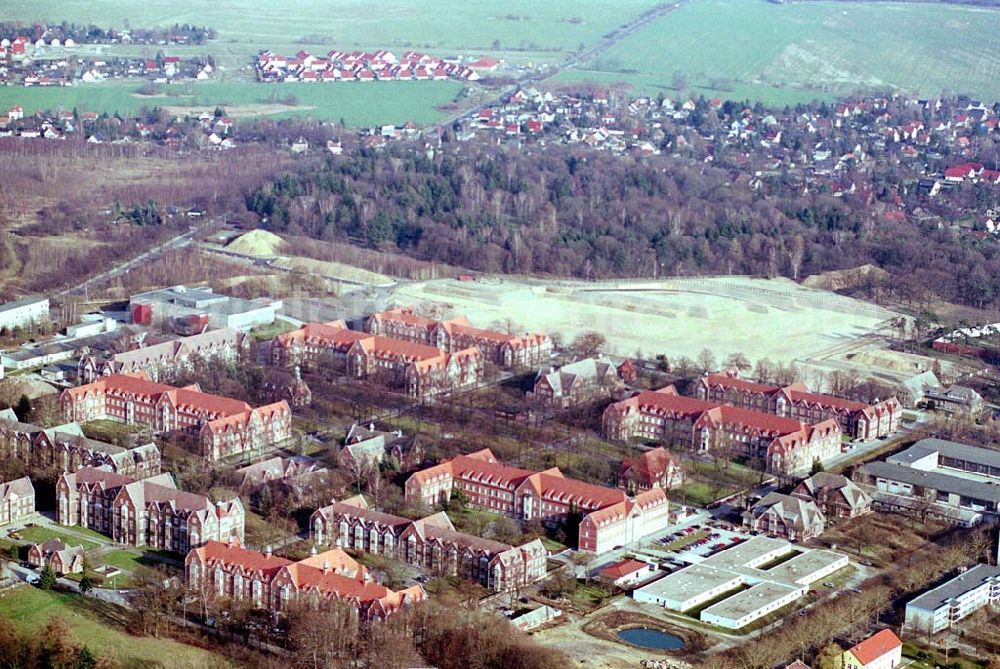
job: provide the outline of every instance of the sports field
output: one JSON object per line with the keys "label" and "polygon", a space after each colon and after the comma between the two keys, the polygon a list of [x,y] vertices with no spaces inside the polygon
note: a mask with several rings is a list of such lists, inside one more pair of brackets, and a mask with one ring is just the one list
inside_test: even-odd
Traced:
{"label": "sports field", "polygon": [[70,87],[0,87],[0,110],[21,104],[26,111],[40,109],[58,109],[115,113],[135,112],[144,107],[163,107],[174,113],[209,111],[220,105],[233,117],[264,116],[279,118],[306,116],[322,120],[343,121],[350,126],[391,123],[400,124],[408,120],[421,124],[437,122],[447,115],[437,107],[453,102],[463,86],[457,81],[448,81],[303,84],[299,83],[261,84],[249,81],[187,83],[162,87],[163,95],[143,96],[135,93],[141,81],[82,84]]}
{"label": "sports field", "polygon": [[559,81],[627,81],[648,94],[676,95],[674,73],[686,75],[688,88],[694,93],[783,104],[861,91],[889,89],[929,96],[945,92],[964,93],[990,100],[1000,98],[1000,10],[936,3],[850,2],[795,2],[779,4],[757,0],[694,0],[623,40],[578,70],[560,73]]}

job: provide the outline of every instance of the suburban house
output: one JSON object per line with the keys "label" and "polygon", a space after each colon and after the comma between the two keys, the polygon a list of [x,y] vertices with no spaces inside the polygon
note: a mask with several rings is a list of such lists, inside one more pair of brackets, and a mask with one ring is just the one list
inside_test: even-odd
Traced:
{"label": "suburban house", "polygon": [[618,588],[625,589],[650,577],[658,572],[656,565],[632,559],[624,559],[602,568],[599,573],[600,580]]}
{"label": "suburban house", "polygon": [[466,455],[462,455],[411,475],[405,485],[406,501],[432,507],[449,499],[454,491],[460,491],[472,506],[506,515],[525,523],[536,519],[551,525],[558,525],[579,518],[579,546],[581,550],[602,552],[616,545],[638,540],[668,525],[669,505],[662,489],[650,490],[630,500],[622,491],[566,478],[557,467],[538,472],[511,467],[499,463],[488,448]]}
{"label": "suburban house", "polygon": [[46,467],[56,467],[67,473],[85,466],[100,467],[136,478],[146,478],[160,473],[161,463],[161,454],[155,443],[151,442],[127,448],[88,438],[84,435],[79,423],[70,423],[46,429],[19,421],[4,414],[0,418],[0,454],[31,466]]}
{"label": "suburban house", "polygon": [[867,462],[854,472],[855,481],[866,486],[877,509],[925,514],[965,526],[972,526],[987,518],[997,518],[1000,512],[1000,453],[993,450],[935,438],[926,438],[915,443],[909,448],[882,461]]}
{"label": "suburban house", "polygon": [[853,518],[872,512],[872,500],[870,495],[844,475],[825,472],[819,472],[798,484],[791,494],[794,497],[814,502],[828,520],[838,518]]}
{"label": "suburban house", "polygon": [[145,426],[158,433],[181,433],[196,437],[203,457],[213,461],[229,456],[260,451],[287,439],[291,433],[291,411],[285,400],[254,409],[242,401],[201,392],[197,385],[178,388],[150,381],[143,373],[104,376],[91,383],[63,391],[60,400],[66,420],[83,422],[100,419]]}
{"label": "suburban house", "polygon": [[228,541],[231,537],[242,541],[244,534],[244,510],[238,496],[227,502],[213,503],[208,497],[178,490],[168,473],[138,481],[126,476],[85,466],[75,472],[63,474],[56,485],[57,521],[63,525],[88,528],[110,537],[116,542],[131,546],[143,546],[183,553],[210,540]]}
{"label": "suburban house", "polygon": [[622,381],[614,364],[607,357],[599,357],[580,360],[549,371],[539,371],[536,376],[532,391],[527,394],[527,400],[540,404],[565,408],[603,396],[607,396],[622,386]]}
{"label": "suburban house", "polygon": [[997,604],[1000,600],[1000,567],[983,564],[979,564],[961,573],[954,578],[906,603],[904,629],[914,633],[934,634],[951,627],[956,623],[980,609]]}
{"label": "suburban house", "polygon": [[477,582],[495,593],[514,590],[545,578],[547,552],[538,539],[518,547],[456,531],[446,513],[440,512],[419,520],[412,520],[372,510],[361,495],[319,509],[313,513],[310,523],[311,539],[319,545],[346,548],[387,557],[440,574],[458,575]]}
{"label": "suburban house", "polygon": [[267,610],[273,613],[282,613],[297,600],[312,601],[342,601],[350,604],[357,614],[359,623],[368,624],[384,620],[402,608],[427,599],[420,585],[395,592],[375,582],[368,570],[339,549],[329,550],[298,561],[293,561],[275,556],[270,551],[260,552],[246,549],[237,541],[211,541],[188,552],[185,561],[185,575],[189,589],[202,593],[202,597],[221,596],[236,601],[246,601],[254,608]]}
{"label": "suburban house", "polygon": [[127,351],[110,354],[85,354],[78,361],[78,383],[91,383],[99,377],[117,374],[145,373],[151,380],[156,381],[165,376],[190,369],[196,360],[211,360],[234,361],[249,341],[245,332],[232,328],[221,328],[195,335],[167,341]]}
{"label": "suburban house", "polygon": [[680,462],[666,449],[662,447],[657,447],[646,451],[636,458],[625,457],[617,475],[617,486],[630,494],[657,488],[670,489],[684,482],[684,471]]}
{"label": "suburban house", "polygon": [[461,351],[476,346],[489,362],[503,368],[517,368],[534,367],[547,363],[553,346],[550,338],[542,333],[514,335],[473,327],[464,316],[446,321],[440,321],[416,315],[411,308],[401,308],[375,314],[366,322],[366,331],[374,334],[435,347],[450,353]]}
{"label": "suburban house", "polygon": [[32,518],[35,513],[35,491],[31,481],[28,476],[5,483],[0,483],[0,526],[23,522]]}
{"label": "suburban house", "polygon": [[60,538],[52,538],[40,544],[33,544],[29,547],[27,562],[35,568],[41,568],[47,564],[51,566],[54,572],[58,575],[80,573],[84,572],[84,561],[85,551],[81,545],[73,546],[67,546]]}
{"label": "suburban house", "polygon": [[822,533],[826,526],[825,516],[815,502],[775,492],[771,492],[754,504],[744,514],[744,523],[750,530],[762,532],[768,535],[794,541],[805,541]]}
{"label": "suburban house", "polygon": [[610,405],[602,416],[604,434],[607,439],[622,441],[633,438],[687,446],[698,452],[723,452],[744,457],[765,459],[769,471],[787,474],[807,471],[816,459],[823,461],[841,452],[841,431],[837,420],[827,419],[813,425],[807,425],[795,419],[678,395],[672,385],[656,391],[645,391],[633,397]]}
{"label": "suburban house", "polygon": [[741,379],[734,373],[707,374],[698,381],[696,394],[699,399],[717,402],[734,406],[796,419],[808,424],[814,424],[831,419],[837,420],[843,434],[853,439],[865,441],[887,436],[898,430],[903,410],[895,397],[871,404],[818,393],[811,392],[803,383],[797,383],[783,387],[775,385],[757,383]]}
{"label": "suburban house", "polygon": [[890,629],[884,629],[847,650],[843,654],[843,669],[893,669],[901,663],[902,641]]}
{"label": "suburban house", "polygon": [[310,323],[296,330],[278,335],[271,343],[272,362],[279,366],[314,365],[323,361],[355,378],[370,377],[391,387],[404,387],[407,393],[418,398],[431,397],[450,390],[476,384],[483,378],[482,353],[474,347],[446,352],[431,345],[349,330],[339,320],[328,323]]}

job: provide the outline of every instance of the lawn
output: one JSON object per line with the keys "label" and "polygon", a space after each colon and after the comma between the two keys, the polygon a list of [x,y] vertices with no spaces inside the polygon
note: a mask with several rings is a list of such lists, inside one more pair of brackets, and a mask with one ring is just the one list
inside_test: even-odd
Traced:
{"label": "lawn", "polygon": [[207,651],[182,644],[172,640],[132,636],[122,630],[127,612],[115,606],[90,598],[84,598],[75,593],[61,593],[25,586],[4,593],[0,598],[0,612],[20,633],[31,633],[41,629],[51,617],[58,615],[67,622],[77,642],[88,646],[95,654],[118,658],[126,666],[141,666],[145,668],[195,669],[208,666],[217,666],[222,662],[221,658]]}
{"label": "lawn", "polygon": [[62,593],[24,586],[4,593],[0,600],[0,613],[12,623],[18,632],[27,633],[37,631],[53,616],[61,616],[68,624],[76,642],[86,644],[95,654],[120,659],[125,666],[139,666],[148,668],[165,667],[185,669],[219,665],[221,658],[207,651],[170,640],[131,636],[122,630],[127,613],[123,609],[92,598],[84,598],[75,593]]}
{"label": "lawn", "polygon": [[17,532],[22,540],[34,543],[41,543],[53,538],[60,538],[68,545],[80,545],[87,551],[97,548],[100,544],[96,541],[77,538],[77,535],[92,536],[108,541],[107,537],[82,528],[72,528],[73,535],[56,528],[37,526],[32,528],[26,528]]}
{"label": "lawn", "polygon": [[624,39],[576,71],[561,73],[561,80],[631,81],[643,93],[676,96],[674,73],[682,73],[692,93],[740,99],[749,98],[780,105],[866,90],[893,90],[929,96],[947,91],[991,99],[1000,98],[1000,11],[938,3],[849,3],[826,1],[790,3],[738,0],[694,0]]}
{"label": "lawn", "polygon": [[687,471],[687,478],[685,483],[668,491],[669,496],[686,504],[704,507],[716,500],[743,489],[757,485],[760,479],[760,473],[736,462],[721,462],[717,464],[697,459],[685,459],[683,464]]}
{"label": "lawn", "polygon": [[[129,425],[119,422],[106,419],[96,419],[83,424],[82,428],[87,437],[92,439],[104,441],[110,443],[118,443],[129,438],[130,435],[140,432],[144,429],[139,426]],[[0,89],[0,97],[4,91]]]}
{"label": "lawn", "polygon": [[253,328],[250,333],[253,338],[258,341],[268,341],[279,335],[296,329],[295,325],[283,319],[276,319],[272,324],[260,326]]}

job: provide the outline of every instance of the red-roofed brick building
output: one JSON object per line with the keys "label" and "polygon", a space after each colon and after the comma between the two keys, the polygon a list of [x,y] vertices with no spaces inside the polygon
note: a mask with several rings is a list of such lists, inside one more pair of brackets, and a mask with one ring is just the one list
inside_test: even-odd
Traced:
{"label": "red-roofed brick building", "polygon": [[214,461],[227,456],[255,451],[283,441],[291,435],[291,410],[285,400],[254,409],[242,401],[201,392],[197,385],[179,388],[150,381],[143,373],[105,375],[92,383],[64,390],[60,398],[65,420],[83,422],[99,419],[106,419],[133,425],[145,426],[158,433],[184,433],[197,437],[202,456]]}
{"label": "red-roofed brick building", "polygon": [[792,473],[807,470],[817,458],[822,461],[841,452],[841,429],[835,420],[829,420],[810,426],[793,419],[699,399],[679,396],[672,386],[656,391],[645,391],[629,399],[610,405],[603,414],[604,435],[611,440],[624,440],[635,437],[646,440],[655,440],[670,444],[685,445],[699,452],[721,451],[746,457],[766,459],[768,469],[773,472]]}
{"label": "red-roofed brick building", "polygon": [[641,505],[639,497],[633,502],[622,491],[566,478],[558,468],[538,472],[502,465],[488,448],[471,454],[460,456],[414,474],[405,483],[405,496],[408,501],[431,507],[449,499],[454,489],[460,491],[472,506],[503,514],[523,522],[537,519],[550,525],[564,524],[571,517],[580,516],[579,548],[600,553],[617,544],[629,543],[666,526],[669,507],[663,491],[654,491]]}
{"label": "red-roofed brick building", "polygon": [[208,497],[178,490],[169,474],[163,474],[139,481],[127,476],[85,466],[73,473],[62,474],[56,485],[57,521],[62,525],[83,527],[105,534],[117,542],[131,546],[149,546],[159,549],[183,553],[210,540],[244,539],[244,509],[238,497],[226,502],[213,503]]}
{"label": "red-roofed brick building", "polygon": [[670,489],[682,483],[684,479],[684,473],[682,465],[669,451],[662,447],[657,447],[643,453],[638,457],[624,459],[617,475],[618,487],[631,494],[657,488]]}
{"label": "red-roofed brick building", "polygon": [[871,404],[842,398],[830,395],[810,392],[804,384],[798,383],[783,387],[775,385],[751,382],[728,374],[709,374],[698,381],[696,393],[698,398],[799,420],[811,424],[831,419],[837,420],[842,432],[852,438],[864,441],[888,436],[898,430],[902,412],[900,404],[895,397]]}
{"label": "red-roofed brick building", "polygon": [[370,333],[436,347],[448,353],[452,353],[474,347],[478,348],[490,362],[504,368],[517,368],[534,367],[549,362],[553,342],[544,333],[532,333],[521,335],[514,335],[473,327],[464,316],[442,322],[415,314],[411,308],[401,308],[375,314],[366,322],[366,329]]}
{"label": "red-roofed brick building", "polygon": [[479,349],[472,347],[448,353],[438,348],[410,340],[394,338],[349,330],[340,320],[328,323],[310,323],[298,329],[275,337],[271,344],[272,363],[284,366],[313,365],[323,361],[352,376],[373,378],[390,386],[405,387],[407,393],[418,398],[431,397],[450,390],[476,384],[481,380],[483,371],[483,357]]}
{"label": "red-roofed brick building", "polygon": [[361,495],[319,509],[312,515],[310,525],[311,539],[319,545],[331,545],[381,555],[438,573],[456,575],[478,582],[495,593],[513,590],[538,581],[546,575],[547,551],[538,539],[518,547],[456,531],[447,515],[443,511],[417,521],[371,510]]}
{"label": "red-roofed brick building", "polygon": [[357,611],[359,622],[366,624],[384,620],[400,609],[426,599],[422,586],[415,586],[399,591],[393,591],[375,582],[367,570],[338,548],[296,562],[244,548],[237,543],[212,541],[189,552],[185,561],[185,573],[188,586],[205,597],[222,596],[237,601],[247,601],[255,608],[281,613],[301,597],[311,601],[346,601]]}

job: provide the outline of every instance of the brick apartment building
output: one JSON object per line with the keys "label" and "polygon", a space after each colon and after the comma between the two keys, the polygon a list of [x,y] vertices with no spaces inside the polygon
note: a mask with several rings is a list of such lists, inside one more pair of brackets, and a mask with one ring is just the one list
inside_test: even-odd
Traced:
{"label": "brick apartment building", "polygon": [[28,553],[28,563],[35,568],[41,568],[49,564],[57,575],[83,572],[85,551],[82,545],[68,546],[59,538],[52,538],[40,544],[31,544]]}
{"label": "brick apartment building", "polygon": [[551,357],[552,341],[545,333],[534,333],[515,335],[474,327],[464,316],[446,321],[440,321],[415,314],[411,308],[398,308],[373,315],[366,323],[366,331],[374,334],[435,347],[450,353],[473,347],[478,348],[489,362],[503,368],[517,368],[536,367],[548,363]]}
{"label": "brick apartment building", "polygon": [[545,577],[547,552],[539,539],[517,547],[456,531],[448,516],[443,511],[417,521],[371,510],[361,495],[319,509],[313,513],[310,523],[311,539],[319,545],[341,547],[388,557],[441,574],[458,575],[478,582],[493,592],[504,592],[526,586]]}
{"label": "brick apartment building", "polygon": [[[430,468],[414,473],[405,483],[405,497],[407,501],[430,507],[448,499],[454,489],[460,491],[472,506],[506,515],[523,522],[537,519],[550,525],[564,524],[571,518],[581,517],[579,547],[583,550],[601,552],[629,540],[636,540],[668,525],[669,505],[662,490],[650,491],[631,501],[623,491],[566,478],[558,468],[537,472],[500,464],[488,448],[471,454],[459,456]],[[588,521],[589,513],[607,511],[603,513]]]}
{"label": "brick apartment building", "polygon": [[473,385],[481,381],[483,372],[483,355],[476,346],[448,352],[436,347],[420,343],[350,330],[340,320],[326,323],[310,323],[296,330],[279,335],[271,341],[271,358],[273,363],[280,366],[313,365],[323,362],[356,378],[373,378],[391,387],[405,388],[407,394],[419,398],[432,397],[442,392]]}
{"label": "brick apartment building", "polygon": [[31,467],[56,467],[65,473],[85,466],[100,467],[139,479],[159,474],[161,467],[161,455],[156,445],[151,442],[130,448],[126,448],[85,437],[78,424],[71,423],[47,429],[18,421],[5,415],[0,417],[0,453],[5,457],[19,461]]}
{"label": "brick apartment building", "polygon": [[655,391],[645,391],[629,399],[609,405],[602,418],[604,434],[608,439],[620,441],[635,438],[660,441],[669,444],[686,445],[699,452],[725,452],[739,456],[765,459],[769,471],[790,474],[808,470],[815,459],[824,460],[841,452],[841,431],[837,421],[830,419],[814,425],[807,425],[797,420],[710,401],[680,396],[672,386]]}
{"label": "brick apartment building", "polygon": [[133,425],[145,426],[158,433],[183,433],[197,438],[202,456],[214,461],[227,456],[257,451],[285,440],[291,435],[291,411],[285,400],[253,409],[246,402],[201,392],[197,385],[178,388],[150,381],[143,373],[131,374],[118,374],[102,377],[92,383],[62,391],[61,402],[65,420],[83,422],[98,419],[106,419]]}
{"label": "brick apartment building", "polygon": [[115,374],[145,373],[150,380],[157,381],[166,376],[189,369],[196,360],[220,360],[228,362],[235,361],[250,341],[243,331],[232,328],[220,328],[195,335],[176,339],[113,354],[84,354],[78,362],[78,383],[91,383],[100,377]]}
{"label": "brick apartment building", "polygon": [[200,592],[203,597],[216,596],[247,603],[254,608],[280,614],[300,598],[306,601],[342,601],[350,603],[357,612],[359,623],[368,624],[384,620],[402,608],[426,600],[426,594],[419,585],[395,592],[375,582],[368,571],[340,549],[329,550],[295,562],[273,555],[270,551],[260,552],[244,548],[237,542],[210,541],[188,553],[185,562],[185,575],[189,589]]}
{"label": "brick apartment building", "polygon": [[117,542],[132,546],[147,546],[185,554],[189,550],[211,540],[229,541],[232,537],[242,541],[244,536],[244,509],[238,497],[226,502],[213,503],[208,497],[178,490],[168,473],[139,481],[127,476],[89,467],[63,474],[56,484],[57,521],[63,525],[88,528],[110,537]]}
{"label": "brick apartment building", "polygon": [[0,484],[0,526],[24,522],[35,515],[35,491],[31,481],[27,476],[22,478]]}
{"label": "brick apartment building", "polygon": [[775,385],[757,383],[738,378],[735,374],[709,374],[698,381],[696,395],[700,399],[795,419],[812,425],[832,418],[837,421],[843,433],[851,438],[864,441],[888,436],[898,430],[903,409],[895,397],[871,404],[842,398],[830,395],[811,392],[804,384],[798,383],[783,387]]}

